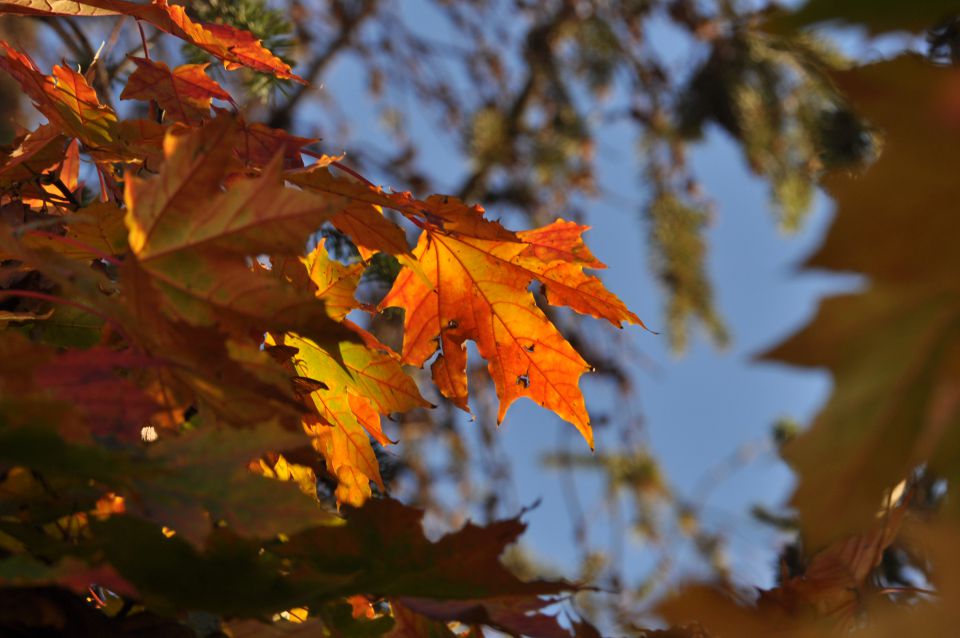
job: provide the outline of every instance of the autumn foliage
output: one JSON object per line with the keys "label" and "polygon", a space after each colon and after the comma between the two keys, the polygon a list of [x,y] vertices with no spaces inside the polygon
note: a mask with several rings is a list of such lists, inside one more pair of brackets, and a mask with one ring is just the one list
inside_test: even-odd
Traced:
{"label": "autumn foliage", "polygon": [[[514,232],[455,198],[436,195],[425,200],[374,186],[335,159],[306,151],[312,141],[243,120],[229,94],[196,63],[170,68],[143,51],[118,98],[146,102],[151,118],[125,121],[91,87],[91,70],[39,69],[27,53],[0,42],[0,67],[15,79],[47,123],[21,133],[2,158],[2,298],[0,462],[3,472],[0,574],[19,610],[36,609],[46,599],[55,609],[39,619],[24,611],[23,626],[89,627],[88,636],[187,631],[175,621],[178,611],[203,610],[232,621],[235,635],[256,635],[256,625],[238,626],[236,619],[294,618],[339,634],[452,635],[445,622],[493,626],[512,633],[569,633],[540,611],[571,583],[520,581],[499,564],[499,555],[524,529],[515,519],[481,529],[472,525],[432,543],[419,526],[422,513],[388,499],[376,450],[394,443],[381,427],[383,417],[429,406],[406,366],[430,366],[439,393],[468,412],[466,341],[475,341],[497,388],[501,420],[514,400],[528,397],[573,424],[592,448],[593,434],[578,383],[589,367],[538,306],[527,286],[538,281],[548,302],[620,324],[641,322],[587,270],[604,268],[582,242],[583,226],[561,220],[532,231]],[[7,14],[128,17],[185,40],[219,59],[227,69],[244,68],[298,81],[289,68],[244,31],[193,22],[179,5],[108,2],[3,2]],[[368,262],[382,252],[403,266],[379,308],[361,304],[354,294]],[[402,352],[397,353],[361,326],[360,315],[398,307],[405,314]],[[363,260],[348,265],[334,259],[316,233],[325,226],[337,228],[357,247]],[[102,605],[135,605],[116,615],[77,605],[42,584],[66,587]],[[318,473],[336,484],[332,503],[317,495]],[[408,228],[420,233],[415,248],[407,242]],[[0,618],[19,613],[3,601]]]}
{"label": "autumn foliage", "polygon": [[[552,322],[551,305],[620,325],[643,323],[589,271],[605,268],[583,242],[586,227],[561,219],[531,230],[510,230],[479,207],[442,194],[422,198],[372,184],[338,158],[311,151],[314,140],[245,120],[233,97],[198,64],[173,66],[153,58],[146,37],[122,89],[109,97],[94,90],[95,67],[40,69],[27,52],[0,41],[0,67],[31,101],[45,123],[20,132],[0,156],[0,629],[60,631],[79,636],[194,636],[187,612],[208,614],[227,635],[481,636],[485,626],[515,636],[598,636],[597,631],[562,602],[587,584],[517,578],[499,559],[525,528],[519,519],[463,528],[433,541],[423,533],[421,511],[391,499],[381,472],[383,451],[396,443],[382,425],[389,415],[433,408],[421,392],[429,377],[436,395],[469,413],[468,342],[485,362],[499,402],[498,422],[518,398],[529,398],[574,426],[592,450],[593,432],[579,383],[591,367]],[[960,75],[911,55],[830,74],[830,80],[871,126],[876,160],[858,173],[826,174],[823,184],[839,205],[836,219],[809,267],[862,273],[863,289],[825,301],[812,323],[766,355],[773,360],[831,370],[836,391],[812,427],[783,446],[799,482],[791,503],[799,514],[802,559],[782,567],[778,585],[753,597],[726,584],[685,586],[667,595],[653,611],[675,628],[648,633],[667,636],[811,636],[858,631],[870,636],[949,635],[958,626],[957,509],[947,490],[957,473],[960,360],[957,337],[956,142],[960,142]],[[181,6],[154,2],[0,0],[0,14],[113,18],[121,29],[153,29],[202,49],[229,70],[244,69],[302,83],[291,69],[249,33],[226,25],[196,23]],[[891,6],[869,11],[813,0],[769,29],[791,29],[829,18],[865,24],[870,32],[922,27],[939,16],[939,3],[920,18]],[[359,283],[377,258],[399,265],[391,288],[376,304],[357,299]],[[874,576],[895,548],[924,576],[910,586],[883,587]],[[365,327],[371,315],[403,314],[403,345],[394,350]],[[358,249],[359,260],[340,261],[319,234],[332,227]],[[143,119],[123,119],[112,99],[142,102]]]}

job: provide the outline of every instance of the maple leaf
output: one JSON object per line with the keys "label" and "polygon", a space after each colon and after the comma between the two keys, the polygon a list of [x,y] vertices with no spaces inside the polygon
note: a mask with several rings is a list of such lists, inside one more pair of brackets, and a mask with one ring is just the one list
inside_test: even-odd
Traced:
{"label": "maple leaf", "polygon": [[249,462],[258,458],[265,452],[300,445],[302,435],[273,426],[263,425],[252,429],[226,431],[209,427],[175,437],[162,438],[148,447],[146,462],[155,464],[155,473],[133,483],[132,490],[136,495],[128,509],[175,530],[177,534],[200,546],[213,526],[222,521],[236,534],[268,539],[279,533],[289,533],[334,520],[333,515],[291,483],[271,479],[248,469]]}
{"label": "maple leaf", "polygon": [[279,556],[293,560],[321,574],[351,574],[353,581],[341,591],[341,595],[375,592],[385,596],[455,600],[494,599],[505,596],[548,596],[576,588],[565,581],[523,581],[504,567],[499,558],[507,546],[515,541],[526,527],[519,519],[509,519],[482,526],[471,523],[435,541],[426,539],[422,525],[423,511],[389,499],[371,499],[361,509],[347,509],[345,526],[312,528],[291,536],[290,541],[274,548]]}
{"label": "maple leaf", "polygon": [[778,587],[760,592],[760,596],[755,605],[748,604],[726,586],[687,585],[658,604],[657,613],[678,626],[691,629],[693,635],[706,637],[736,635],[812,638],[825,635],[848,635],[856,626],[866,597],[864,589],[870,575],[883,559],[884,552],[898,536],[909,498],[899,504],[885,509],[872,526],[864,531],[836,541],[811,556],[802,574],[783,578]]}
{"label": "maple leaf", "polygon": [[[59,286],[63,297],[83,310],[79,317],[93,313],[95,317],[120,330],[125,340],[135,343],[160,363],[158,367],[142,371],[153,380],[143,384],[151,387],[151,396],[171,411],[194,404],[214,420],[248,426],[276,419],[286,419],[290,426],[297,424],[303,408],[293,395],[289,373],[258,346],[247,333],[232,336],[214,328],[171,320],[156,311],[162,304],[159,294],[152,288],[150,276],[132,259],[125,259],[119,267],[119,294],[104,295],[104,291],[117,292],[116,285],[105,279],[101,273],[62,254],[28,249],[26,245],[0,232],[0,250],[27,264],[35,265]],[[89,329],[97,341],[101,325],[94,322]],[[321,306],[321,318],[329,322]]]}
{"label": "maple leaf", "polygon": [[0,14],[30,15],[34,16],[51,15],[58,15],[84,17],[100,17],[117,15],[121,12],[112,6],[120,4],[115,2],[87,2],[75,0],[1,0],[0,5]]}
{"label": "maple leaf", "polygon": [[95,16],[126,15],[145,21],[160,30],[180,38],[222,60],[226,69],[247,68],[305,84],[304,80],[293,74],[289,66],[266,49],[252,33],[226,25],[199,23],[191,20],[182,6],[168,4],[167,0],[154,0],[146,5],[120,0],[5,0],[0,3],[0,14],[7,13],[26,15],[53,15],[86,17]]}
{"label": "maple leaf", "polygon": [[516,235],[527,245],[519,255],[510,260],[512,264],[528,272],[544,285],[547,300],[551,305],[566,306],[580,313],[602,318],[619,327],[624,322],[646,327],[636,315],[627,309],[623,302],[610,293],[599,279],[584,273],[582,268],[601,269],[607,267],[592,255],[582,240],[582,233],[590,228],[559,219],[550,225],[530,231],[521,232]]}
{"label": "maple leaf", "polygon": [[290,182],[309,190],[346,199],[350,204],[331,221],[338,229],[345,233],[358,248],[363,259],[367,259],[377,251],[396,256],[405,264],[411,265],[415,262],[410,257],[410,251],[404,231],[392,221],[384,217],[382,207],[395,208],[406,205],[393,195],[389,195],[376,188],[358,181],[334,176],[323,163],[318,163],[303,171],[289,171],[284,175]]}
{"label": "maple leaf", "polygon": [[6,186],[35,179],[61,163],[65,156],[67,141],[58,128],[51,124],[45,124],[17,139],[8,153],[4,153],[0,162],[0,184]]}
{"label": "maple leaf", "polygon": [[269,478],[281,481],[291,481],[297,484],[301,491],[312,498],[317,499],[317,478],[312,468],[294,463],[290,463],[281,453],[267,461],[261,457],[251,469]]}
{"label": "maple leaf", "polygon": [[259,343],[244,335],[234,338],[214,328],[169,321],[155,311],[159,303],[144,274],[131,262],[123,265],[121,276],[124,286],[120,306],[116,311],[145,350],[162,359],[166,365],[158,369],[150,384],[154,394],[173,410],[193,405],[210,421],[248,427],[278,420],[293,428],[298,422],[303,409],[292,392],[289,372],[258,347]]}
{"label": "maple leaf", "polygon": [[909,499],[905,499],[901,504],[884,509],[871,529],[836,541],[812,556],[802,574],[785,580],[779,587],[762,593],[759,603],[762,610],[798,615],[811,609],[821,616],[829,616],[840,629],[851,629],[861,604],[861,590],[871,573],[880,563],[886,550],[898,536]]}
{"label": "maple leaf", "polygon": [[69,224],[63,224],[63,231],[53,232],[40,230],[25,232],[20,239],[21,244],[32,249],[49,250],[73,260],[88,262],[94,259],[103,259],[121,255],[127,252],[127,231],[124,221],[124,211],[114,204],[106,202],[95,202],[77,211],[71,216]]}
{"label": "maple leaf", "polygon": [[146,101],[155,100],[164,111],[164,115],[174,121],[192,124],[198,124],[209,117],[212,99],[232,101],[231,96],[217,83],[205,74],[206,64],[189,64],[179,66],[172,70],[164,63],[143,58],[131,57],[137,68],[130,76],[119,99],[137,99]]}
{"label": "maple leaf", "polygon": [[306,270],[306,274],[316,287],[316,297],[324,300],[328,314],[335,320],[342,321],[350,311],[360,306],[354,296],[365,267],[361,262],[347,266],[329,257],[324,238],[316,247],[300,260]]}
{"label": "maple leaf", "polygon": [[156,365],[149,357],[128,350],[113,351],[102,348],[70,351],[55,355],[53,350],[27,340],[16,333],[4,333],[0,343],[0,351],[17,365],[0,370],[0,388],[3,392],[15,394],[25,405],[46,406],[56,412],[61,408],[70,412],[57,420],[57,429],[66,440],[91,443],[93,437],[107,437],[123,442],[140,441],[140,428],[158,409],[157,404],[125,376],[124,371]]}
{"label": "maple leaf", "polygon": [[363,343],[327,341],[322,345],[294,334],[287,334],[275,344],[293,351],[293,364],[301,379],[318,380],[306,393],[319,418],[306,420],[304,426],[339,483],[336,494],[338,502],[359,506],[372,494],[368,483],[372,480],[383,488],[376,459],[367,434],[384,446],[393,442],[382,431],[380,416],[431,405],[422,398],[415,383],[403,370],[398,356],[368,332],[345,319],[346,314],[358,305],[353,296],[363,268],[361,263],[349,268],[329,258],[321,241],[305,258],[299,259],[307,268],[288,272],[289,261],[275,260],[275,270],[290,278],[294,284],[303,287],[305,277],[315,284],[317,296],[325,300],[329,314],[358,336]]}
{"label": "maple leaf", "polygon": [[405,412],[418,407],[434,407],[421,396],[413,379],[402,369],[400,358],[389,348],[367,332],[348,321],[346,325],[360,335],[364,345],[343,341],[339,345],[344,366],[350,373],[360,392],[376,406],[380,414],[387,415],[396,412]]}
{"label": "maple leaf", "polygon": [[[309,396],[321,420],[305,420],[305,428],[314,439],[315,448],[324,456],[328,467],[339,483],[336,493],[338,501],[356,506],[362,505],[371,494],[369,483],[373,480],[383,491],[384,487],[379,470],[379,465],[370,443],[368,432],[384,444],[389,442],[381,430],[377,413],[347,371],[343,369],[334,357],[316,343],[295,335],[287,335],[282,344],[297,348],[298,352],[294,359],[294,365],[299,374],[304,377],[322,380],[326,387],[310,392]],[[363,414],[372,412],[372,418],[361,418]]]}
{"label": "maple leaf", "polygon": [[29,57],[16,51],[5,42],[0,41],[0,66],[16,80],[40,112],[64,134],[81,139],[84,143],[94,147],[113,145],[116,141],[117,118],[112,109],[100,103],[94,90],[87,82],[84,76],[65,66],[55,65],[51,77],[40,72]]}
{"label": "maple leaf", "polygon": [[113,351],[101,349],[71,351],[58,356],[55,361],[36,372],[34,378],[37,386],[79,410],[90,427],[89,432],[96,435],[110,435],[126,441],[139,441],[140,429],[160,407],[134,383],[117,374],[117,370],[145,367],[158,364],[148,357],[129,351]]}
{"label": "maple leaf", "polygon": [[438,209],[431,212],[443,219],[444,231],[427,226],[414,252],[426,275],[427,283],[409,268],[401,272],[381,306],[405,308],[403,357],[406,362],[421,366],[439,349],[441,353],[432,366],[433,378],[440,391],[462,408],[467,410],[466,339],[473,339],[486,360],[500,400],[499,423],[514,400],[527,396],[575,425],[592,448],[594,439],[578,383],[588,365],[537,306],[526,285],[535,278],[546,286],[548,302],[569,305],[575,310],[602,317],[618,325],[620,321],[640,322],[595,278],[582,274],[583,266],[597,267],[580,238],[583,227],[573,228],[563,222],[517,236],[518,241],[503,240],[504,234],[477,211],[459,216],[457,212]]}
{"label": "maple leaf", "polygon": [[[609,320],[617,326],[622,322],[643,323],[596,279],[583,273],[583,269],[604,267],[589,252],[580,237],[585,227],[560,221],[541,229],[516,234],[485,218],[481,207],[469,207],[456,198],[435,195],[422,202],[405,193],[387,193],[371,185],[333,177],[325,167],[287,173],[288,179],[304,188],[345,197],[356,202],[396,209],[425,228],[411,260],[403,261],[405,266],[381,306],[406,308],[403,361],[421,366],[439,349],[441,353],[432,366],[433,380],[443,395],[467,411],[466,339],[477,341],[482,356],[486,358],[500,398],[499,422],[512,402],[523,395],[531,398],[575,425],[592,447],[592,432],[577,380],[590,367],[560,334],[526,291],[526,284],[535,278],[545,286],[549,302]],[[355,243],[362,243],[347,229]]]}
{"label": "maple leaf", "polygon": [[360,203],[353,203],[331,219],[331,224],[351,238],[355,243],[361,258],[366,261],[379,252],[396,256],[403,263],[415,267],[414,263],[410,256],[410,249],[404,232],[397,224],[385,217],[381,207]]}
{"label": "maple leaf", "polygon": [[[42,178],[37,179],[39,189],[35,197],[30,195],[29,190],[23,191],[21,202],[26,206],[37,208],[47,211],[51,203],[54,210],[64,207],[77,207],[76,191],[79,187],[79,170],[80,166],[79,143],[77,139],[73,139],[69,144],[59,164],[57,173],[51,171]],[[55,183],[44,183],[51,180]]]}
{"label": "maple leaf", "polygon": [[246,166],[260,167],[267,164],[279,154],[283,156],[283,165],[285,169],[293,169],[304,166],[301,153],[303,147],[318,141],[314,138],[305,138],[292,135],[280,129],[274,129],[259,123],[248,123],[244,118],[237,116],[237,139],[234,155]]}
{"label": "maple leaf", "polygon": [[140,119],[138,120],[121,120],[117,127],[117,136],[120,143],[111,147],[95,148],[85,148],[91,158],[100,165],[119,163],[127,163],[143,167],[151,171],[157,170],[163,162],[163,140],[171,125],[150,120]]}
{"label": "maple leaf", "polygon": [[[404,412],[414,408],[431,406],[421,396],[415,383],[403,370],[398,357],[371,335],[348,322],[348,326],[360,332],[366,343],[360,344],[343,341],[338,343],[338,354],[333,354],[317,344],[294,335],[287,335],[284,344],[297,348],[299,352],[294,358],[295,365],[304,377],[322,379],[327,387],[315,392],[336,394],[346,392],[372,407],[375,413],[386,415],[396,412]],[[382,444],[390,443],[377,424],[373,426],[364,423],[364,427]]]}
{"label": "maple leaf", "polygon": [[127,231],[124,221],[124,212],[114,204],[95,202],[83,208],[74,218],[65,230],[65,237],[71,240],[69,243],[57,242],[57,250],[74,259],[91,259],[100,258],[104,255],[121,255],[127,252]]}
{"label": "maple leaf", "polygon": [[[127,223],[131,250],[164,298],[164,310],[182,320],[201,325],[212,325],[218,321],[245,322],[254,321],[266,329],[282,332],[295,329],[324,339],[336,334],[348,335],[329,319],[321,302],[308,292],[298,290],[279,279],[251,270],[248,260],[260,254],[298,254],[303,250],[308,236],[337,211],[340,204],[304,191],[284,187],[280,173],[279,156],[255,179],[229,175],[234,128],[231,120],[222,115],[196,131],[174,129],[164,138],[166,160],[159,174],[147,180],[130,175],[126,181]],[[230,181],[228,190],[221,190],[226,179]]]}
{"label": "maple leaf", "polygon": [[169,4],[164,0],[154,0],[151,5],[134,5],[124,2],[127,6],[124,12],[149,22],[155,27],[182,39],[192,44],[223,61],[226,69],[231,70],[243,67],[280,78],[306,84],[305,80],[292,73],[290,66],[268,51],[255,36],[249,32],[224,24],[202,24],[191,20],[183,7]]}

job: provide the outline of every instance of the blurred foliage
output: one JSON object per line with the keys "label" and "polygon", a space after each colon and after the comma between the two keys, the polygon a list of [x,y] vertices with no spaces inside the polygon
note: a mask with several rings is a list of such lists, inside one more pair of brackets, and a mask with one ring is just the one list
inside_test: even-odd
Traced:
{"label": "blurred foliage", "polygon": [[687,204],[673,194],[668,192],[655,197],[648,209],[652,263],[653,270],[664,285],[674,292],[667,298],[667,317],[668,335],[674,348],[681,351],[687,347],[686,323],[693,317],[699,317],[715,340],[719,343],[726,343],[728,336],[725,326],[713,306],[712,289],[705,267],[706,246],[703,228],[708,224],[708,212]]}
{"label": "blurred foliage", "polygon": [[[848,101],[836,83],[858,61],[845,59],[820,32],[795,28],[819,22],[862,26],[870,34],[906,31],[927,34],[927,58],[943,67],[960,61],[960,32],[953,2],[808,1],[792,15],[753,2],[676,0],[478,0],[466,2],[386,0],[325,0],[318,2],[244,0],[236,3],[205,1],[189,4],[198,17],[247,27],[298,61],[297,69],[315,88],[256,85],[264,104],[247,106],[272,126],[319,138],[327,152],[347,151],[349,164],[419,193],[443,191],[486,205],[500,216],[522,216],[531,225],[585,214],[596,200],[617,194],[600,170],[601,139],[611,134],[634,144],[630,163],[647,196],[637,212],[646,229],[637,238],[666,294],[663,311],[668,339],[679,353],[689,346],[691,330],[702,329],[719,345],[729,338],[706,266],[711,221],[741,211],[717,211],[688,160],[691,149],[718,130],[737,142],[748,168],[769,183],[771,210],[785,232],[801,227],[816,188],[826,176],[833,195],[854,192],[858,171],[887,152],[892,160],[870,184],[872,206],[841,206],[839,255],[860,255],[864,260],[824,260],[817,265],[876,276],[870,254],[884,259],[902,246],[911,258],[883,267],[882,277],[902,273],[888,299],[894,309],[933,278],[953,293],[957,265],[948,257],[956,232],[949,126],[931,117],[904,87],[933,69],[918,60],[915,73],[878,71],[878,84],[901,115],[875,114],[869,95]],[[784,545],[777,588],[750,610],[735,603],[754,602],[730,582],[723,537],[703,522],[703,506],[674,492],[638,431],[625,349],[606,348],[592,325],[577,323],[586,358],[621,389],[624,402],[609,420],[626,442],[622,451],[585,457],[559,451],[544,459],[573,501],[572,472],[594,472],[607,485],[606,509],[586,511],[576,501],[570,506],[583,576],[621,593],[616,598],[583,597],[582,608],[611,618],[616,629],[641,635],[706,636],[709,625],[720,635],[823,636],[836,617],[863,629],[867,610],[880,618],[863,636],[941,635],[959,608],[956,563],[956,504],[945,498],[945,479],[955,476],[955,365],[951,322],[930,350],[902,344],[917,332],[904,323],[876,333],[863,305],[877,298],[857,295],[842,302],[823,327],[848,326],[850,334],[805,336],[782,354],[797,364],[832,367],[838,378],[849,373],[832,401],[844,409],[864,388],[883,389],[836,418],[832,408],[808,434],[789,419],[776,424],[769,446],[784,449],[801,475],[800,514],[756,508],[754,518],[788,535],[805,528],[805,538]],[[406,454],[386,460],[388,485],[455,526],[478,511],[485,517],[520,506],[510,500],[511,471],[498,441],[485,430],[476,449],[453,411],[443,408],[402,418]],[[632,528],[655,548],[656,564],[637,580],[612,552],[600,553],[587,531],[598,515],[618,516],[629,508]],[[675,577],[676,538],[690,539],[719,587],[688,589],[658,607],[660,615],[686,628],[640,633],[653,601]],[[361,76],[383,128],[356,136],[354,104],[321,88],[339,64]],[[797,582],[829,572],[858,571],[856,581],[839,584],[858,597],[812,598]],[[468,169],[433,164],[422,147],[424,129],[457,147]],[[492,393],[480,370],[472,375],[478,418],[490,420]],[[711,486],[754,457],[739,455],[703,472]],[[397,264],[375,262],[365,276],[372,285],[393,281]],[[340,259],[356,260],[356,250],[331,232],[327,244]],[[397,316],[378,317],[375,328],[386,342],[396,335]],[[664,52],[651,37],[652,30],[664,31],[682,53]],[[895,406],[883,419],[864,418],[873,403]],[[932,199],[921,187],[936,166],[938,196]],[[533,570],[531,557],[514,555],[509,562],[523,571]],[[880,370],[907,375],[874,388]],[[898,478],[909,479],[899,501],[888,498]],[[936,605],[925,591],[935,583],[947,604]],[[918,613],[897,615],[890,602],[905,602]],[[922,115],[926,132],[901,128]],[[866,559],[844,543],[852,538],[868,550]],[[887,527],[870,528],[882,504]],[[897,140],[920,140],[906,156]],[[933,261],[936,273],[904,267]],[[943,432],[951,434],[937,455],[931,453]],[[845,462],[873,468],[842,473]],[[905,534],[890,524],[903,511]],[[677,609],[697,609],[702,625]],[[946,503],[951,514],[929,524]],[[929,325],[908,308],[903,316]]]}

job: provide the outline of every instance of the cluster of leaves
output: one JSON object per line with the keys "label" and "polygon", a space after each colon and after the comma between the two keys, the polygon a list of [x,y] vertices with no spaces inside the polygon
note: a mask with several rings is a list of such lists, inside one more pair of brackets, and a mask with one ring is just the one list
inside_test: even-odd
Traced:
{"label": "cluster of leaves", "polygon": [[[718,215],[741,215],[742,210],[717,211],[699,180],[707,175],[686,161],[689,150],[720,130],[742,149],[747,166],[769,182],[772,209],[784,230],[801,225],[817,179],[826,170],[857,162],[868,150],[862,124],[840,97],[826,71],[844,63],[827,40],[810,33],[765,30],[763,3],[706,3],[693,0],[482,0],[454,3],[438,0],[320,0],[316,2],[237,0],[230,11],[220,11],[224,2],[191,2],[197,12],[247,26],[264,36],[276,35],[277,23],[260,18],[273,6],[289,16],[301,72],[315,86],[337,86],[348,69],[350,91],[337,91],[290,85],[255,110],[265,122],[305,136],[322,137],[326,148],[346,151],[352,165],[421,194],[440,191],[491,204],[516,225],[541,226],[562,209],[571,220],[600,202],[639,211],[638,248],[666,293],[660,325],[674,350],[683,352],[700,326],[716,344],[728,342],[729,332],[715,305],[707,239]],[[511,497],[520,474],[500,438],[479,433],[445,404],[437,410],[403,417],[406,447],[386,471],[403,477],[410,498],[453,520],[480,511],[490,520],[516,509]],[[630,377],[649,362],[602,325],[544,307],[578,351],[621,396],[594,416],[611,440],[623,441],[638,463],[653,462]],[[718,527],[709,520],[690,526],[691,504],[681,493],[666,489],[657,497],[664,510],[654,526],[644,507],[633,508],[648,551],[663,568],[638,578],[622,560],[610,559],[602,570],[601,585],[614,589],[635,581],[634,595],[617,599],[648,602],[657,582],[674,579],[685,560],[668,565],[687,536],[674,531],[695,528],[704,559],[719,565]],[[625,530],[616,514],[584,517],[569,508],[585,573],[593,570],[597,536],[579,531],[608,524]],[[494,420],[498,411],[496,397],[480,360],[469,372],[475,410],[480,420]],[[435,148],[417,133],[427,124],[463,162],[435,161]],[[588,469],[581,464],[558,464],[566,503],[576,503],[576,481],[566,475]],[[630,202],[623,194],[634,186],[608,170],[632,162],[643,198]],[[375,257],[364,282],[393,281],[392,262]],[[387,342],[400,333],[389,313],[378,321],[376,335]],[[596,454],[592,468],[616,483],[617,465]],[[357,80],[367,85],[363,124],[355,116]],[[327,244],[331,251],[352,249],[341,233],[331,232]],[[616,556],[617,534],[602,549]],[[635,142],[636,154],[622,143]]]}
{"label": "cluster of leaves", "polygon": [[[467,341],[474,341],[497,391],[500,420],[515,400],[528,397],[574,425],[592,449],[593,434],[578,380],[590,367],[557,329],[527,287],[538,282],[547,303],[619,324],[641,322],[586,269],[604,268],[581,240],[585,227],[561,219],[533,230],[513,232],[457,198],[384,191],[333,158],[307,152],[311,140],[245,120],[228,92],[197,63],[171,67],[149,56],[146,35],[119,98],[149,104],[149,119],[122,119],[90,83],[102,58],[83,71],[57,64],[48,75],[26,53],[0,41],[0,68],[15,80],[47,122],[19,133],[0,158],[0,519],[0,628],[21,631],[45,628],[77,635],[192,635],[184,611],[213,613],[234,635],[271,635],[277,628],[238,620],[299,619],[334,635],[456,635],[447,623],[458,622],[473,636],[484,624],[515,635],[588,635],[592,628],[572,620],[569,631],[541,611],[571,583],[520,580],[499,564],[499,555],[524,529],[517,520],[464,528],[433,543],[420,527],[422,512],[388,499],[376,450],[394,443],[380,425],[383,417],[430,407],[404,366],[429,367],[438,393],[468,412]],[[62,2],[0,1],[0,14],[107,18],[174,36],[220,61],[226,70],[245,69],[296,82],[304,81],[249,33],[232,26],[197,22],[179,5],[104,0]],[[382,253],[403,265],[388,294],[376,306],[359,303],[356,288],[368,263]],[[358,317],[387,308],[404,310],[403,351],[397,353],[361,326]],[[333,227],[355,246],[362,260],[347,264],[333,259],[315,233]],[[405,227],[420,232],[415,248],[408,244]],[[96,605],[85,604],[68,592],[86,592]],[[317,490],[329,481],[332,496]]]}

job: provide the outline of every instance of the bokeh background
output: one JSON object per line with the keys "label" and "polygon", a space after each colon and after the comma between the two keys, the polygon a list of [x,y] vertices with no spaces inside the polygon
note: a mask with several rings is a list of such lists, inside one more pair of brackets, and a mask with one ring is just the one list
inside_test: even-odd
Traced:
{"label": "bokeh background", "polygon": [[[791,513],[783,507],[794,479],[778,455],[778,444],[813,416],[830,391],[828,375],[761,362],[758,356],[807,322],[822,295],[859,286],[857,278],[797,272],[805,256],[818,244],[831,215],[831,204],[813,185],[823,171],[857,163],[869,151],[862,128],[822,75],[824,69],[928,44],[898,37],[868,41],[854,29],[787,36],[764,27],[773,8],[758,2],[671,0],[475,0],[467,3],[438,0],[203,0],[189,4],[198,19],[227,22],[254,31],[312,82],[307,89],[241,73],[217,78],[226,84],[246,83],[248,117],[318,140],[310,149],[332,155],[387,188],[456,195],[481,204],[512,228],[530,228],[563,216],[591,226],[586,242],[609,267],[600,276],[649,326],[622,329],[550,310],[598,372],[582,381],[598,438],[593,454],[572,427],[527,401],[516,405],[497,429],[495,397],[481,367],[471,373],[473,416],[446,407],[407,415],[384,428],[399,444],[382,451],[393,495],[428,508],[430,533],[522,513],[530,529],[509,559],[517,569],[582,578],[620,594],[597,593],[576,602],[614,626],[622,618],[638,619],[669,586],[687,578],[721,578],[744,588],[773,586],[781,556],[793,540]],[[5,23],[4,38],[37,52],[41,68],[61,61],[84,66],[112,33],[94,20],[78,32],[66,19]],[[397,264],[374,262],[362,290],[371,301],[386,291]],[[139,43],[120,41],[108,46],[109,64],[121,66]],[[328,245],[344,261],[357,258],[348,241],[327,228]],[[398,316],[374,318],[373,327],[387,340],[398,338]],[[2,120],[18,108],[19,96],[4,84]],[[199,60],[197,51],[171,49],[159,57]]]}

